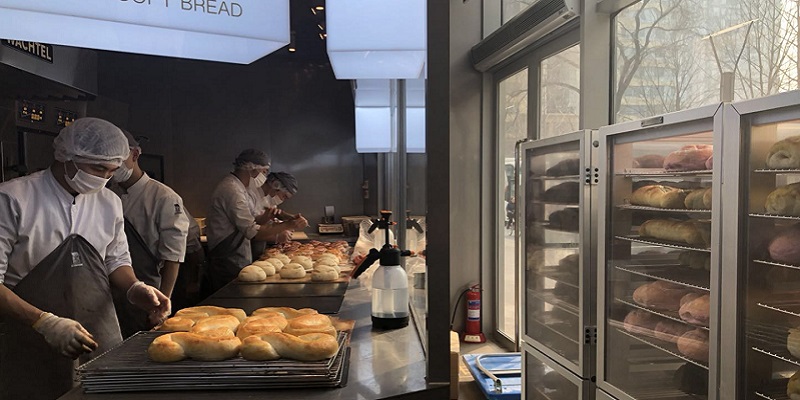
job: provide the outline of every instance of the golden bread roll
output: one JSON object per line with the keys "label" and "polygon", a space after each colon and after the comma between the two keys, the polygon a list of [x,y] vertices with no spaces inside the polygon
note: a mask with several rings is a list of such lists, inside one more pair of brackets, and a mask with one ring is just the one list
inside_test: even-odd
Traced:
{"label": "golden bread roll", "polygon": [[259,361],[273,360],[281,358],[303,361],[321,361],[335,356],[339,348],[337,338],[324,334],[314,333],[297,336],[285,333],[265,333],[265,334],[249,336],[242,341],[241,352],[242,357],[248,360]]}
{"label": "golden bread roll", "polygon": [[340,273],[337,268],[327,265],[319,265],[314,268],[311,273],[311,277],[312,281],[333,281],[339,278]]}
{"label": "golden bread roll", "polygon": [[302,265],[305,270],[309,271],[313,269],[313,262],[310,257],[304,256],[296,256],[291,259],[291,263],[294,263]]}
{"label": "golden bread roll", "polygon": [[646,311],[639,309],[634,309],[627,314],[623,322],[623,326],[626,331],[637,334],[648,336],[654,336],[654,330],[660,318]]}
{"label": "golden bread roll", "polygon": [[232,315],[214,315],[197,320],[193,327],[191,328],[191,332],[198,333],[224,328],[230,329],[231,331],[235,332],[240,324],[238,318]]}
{"label": "golden bread roll", "polygon": [[708,199],[710,203],[710,196],[711,188],[702,188],[700,189],[695,189],[688,193],[684,201],[685,208],[690,209],[705,210],[710,209],[710,205],[706,201],[706,195],[709,194]]}
{"label": "golden bread roll", "polygon": [[710,244],[710,224],[696,220],[681,221],[661,219],[654,219],[643,222],[639,228],[639,235],[668,241],[685,243],[690,245],[708,247]]}
{"label": "golden bread roll", "polygon": [[709,353],[708,333],[700,329],[696,329],[683,334],[677,341],[677,346],[680,353],[692,359],[704,362],[708,362]]}
{"label": "golden bread roll", "polygon": [[156,362],[176,362],[188,358],[201,361],[219,361],[233,358],[238,354],[241,342],[230,329],[220,328],[200,333],[186,332],[178,332],[165,334],[156,338],[149,346],[147,352],[150,359]]}
{"label": "golden bread roll", "polygon": [[274,257],[282,261],[284,265],[285,265],[291,262],[291,258],[286,255],[281,253],[279,253],[274,256]]}
{"label": "golden bread roll", "polygon": [[254,310],[252,314],[254,316],[264,314],[275,313],[279,313],[283,315],[286,319],[290,319],[300,317],[300,316],[318,314],[318,311],[310,308],[295,309],[290,307],[265,307]]}
{"label": "golden bread roll", "polygon": [[281,278],[288,279],[296,279],[305,277],[306,271],[303,265],[292,262],[292,263],[287,264],[281,269],[279,273]]}
{"label": "golden bread roll", "polygon": [[778,187],[767,196],[765,204],[765,209],[767,213],[788,216],[800,216],[800,183],[794,183],[784,186]]}
{"label": "golden bread roll", "polygon": [[224,315],[234,315],[239,321],[243,321],[247,316],[243,309],[235,308],[226,308],[215,306],[196,306],[182,309],[176,312],[175,316],[194,318],[203,316]]}
{"label": "golden bread roll", "polygon": [[275,257],[271,257],[266,260],[265,261],[273,265],[277,273],[285,264],[280,258]]}
{"label": "golden bread roll", "polygon": [[324,258],[320,258],[315,261],[314,264],[315,268],[318,265],[327,265],[331,266],[338,267],[339,263],[339,262],[333,259],[333,257],[326,257]]}
{"label": "golden bread roll", "polygon": [[687,191],[677,188],[661,185],[647,185],[637,189],[631,194],[630,203],[634,205],[662,208],[675,209],[683,209],[685,200],[687,196]]}
{"label": "golden bread roll", "polygon": [[278,269],[271,261],[267,260],[258,260],[260,261],[256,261],[251,265],[255,265],[261,268],[265,273],[267,277],[275,275]]}
{"label": "golden bread roll", "polygon": [[186,317],[181,317],[178,316],[169,318],[162,323],[158,330],[162,331],[166,331],[177,332],[182,331],[186,332],[190,331],[192,327],[195,323],[195,319]]}
{"label": "golden bread roll", "polygon": [[243,339],[251,335],[272,332],[280,332],[285,328],[288,322],[284,315],[276,312],[264,313],[251,316],[245,319],[241,324],[237,332],[237,336]]}
{"label": "golden bread roll", "polygon": [[297,335],[301,335],[311,333],[322,333],[336,336],[336,330],[328,316],[321,314],[311,314],[289,319],[287,325],[283,331],[290,334]]}
{"label": "golden bread roll", "polygon": [[790,329],[789,334],[787,338],[787,349],[791,355],[799,359],[800,359],[800,329]]}
{"label": "golden bread roll", "polygon": [[239,273],[237,277],[238,280],[244,282],[257,282],[264,281],[267,277],[266,273],[260,266],[254,265],[249,265],[242,268]]}
{"label": "golden bread roll", "polygon": [[800,400],[800,371],[796,371],[790,378],[787,384],[787,394],[791,400]]}
{"label": "golden bread roll", "polygon": [[768,168],[779,169],[791,169],[800,168],[800,136],[794,136],[778,141],[772,145],[767,154],[766,165]]}
{"label": "golden bread roll", "polygon": [[682,304],[679,311],[680,318],[690,323],[707,326],[709,321],[710,297],[708,293],[689,300]]}

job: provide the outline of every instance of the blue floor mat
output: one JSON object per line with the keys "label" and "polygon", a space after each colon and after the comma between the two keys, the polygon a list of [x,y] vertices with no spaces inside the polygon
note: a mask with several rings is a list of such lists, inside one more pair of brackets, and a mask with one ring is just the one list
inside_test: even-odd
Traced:
{"label": "blue floor mat", "polygon": [[[477,368],[476,361],[475,361],[480,354],[466,354],[462,356],[475,381],[488,400],[502,400],[521,399],[521,374],[499,376],[502,383],[502,393],[495,391],[494,381]],[[484,357],[481,361],[484,368],[491,371],[498,370],[502,370],[521,369],[521,353],[508,353],[501,356],[493,357]]]}

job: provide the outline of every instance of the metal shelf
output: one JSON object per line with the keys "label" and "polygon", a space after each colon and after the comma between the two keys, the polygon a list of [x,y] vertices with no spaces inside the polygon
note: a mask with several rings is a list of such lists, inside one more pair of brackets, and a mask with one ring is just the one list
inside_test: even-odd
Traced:
{"label": "metal shelf", "polygon": [[788,379],[782,379],[773,381],[768,385],[753,392],[755,395],[763,399],[774,400],[788,400],[790,399],[786,392],[787,390]]}
{"label": "metal shelf", "polygon": [[800,304],[796,303],[774,304],[768,304],[759,302],[757,305],[763,308],[775,311],[797,317],[800,317]]}
{"label": "metal shelf", "polygon": [[637,304],[631,299],[624,299],[615,298],[615,301],[650,313],[674,321],[679,322],[686,325],[704,330],[709,332],[709,328],[706,326],[691,323],[681,319],[677,312],[672,312],[659,310],[655,310],[651,308]]}
{"label": "metal shelf", "polygon": [[628,204],[621,204],[616,206],[617,208],[624,209],[640,211],[649,211],[669,213],[684,213],[703,214],[707,214],[712,212],[712,210],[688,209],[659,208],[657,207],[644,206]]}
{"label": "metal shelf", "polygon": [[693,247],[675,242],[658,241],[643,239],[639,236],[615,236],[616,239],[624,240],[632,242],[653,245],[678,249],[708,252],[711,252],[710,248],[703,248]]}
{"label": "metal shelf", "polygon": [[709,282],[710,279],[708,271],[702,270],[706,273],[698,273],[698,271],[690,268],[677,265],[673,266],[630,265],[624,266],[615,266],[616,269],[626,272],[654,279],[660,280],[710,292],[710,287]]}
{"label": "metal shelf", "polygon": [[800,173],[800,169],[772,169],[765,168],[761,169],[756,169],[752,171],[755,173],[765,173],[769,174],[780,173]]}
{"label": "metal shelf", "polygon": [[708,366],[701,362],[687,357],[679,353],[675,344],[667,342],[661,341],[657,339],[644,338],[639,336],[625,331],[621,329],[616,329],[621,333],[636,340],[667,353],[673,356],[696,365],[708,371]]}
{"label": "metal shelf", "polygon": [[754,346],[750,348],[755,351],[772,357],[779,360],[798,366],[800,366],[800,362],[792,356],[785,348],[785,346],[779,347],[774,345],[772,346]]}
{"label": "metal shelf", "polygon": [[754,263],[772,266],[782,267],[787,268],[796,269],[800,270],[800,266],[788,264],[779,263],[771,261],[763,260],[752,260]]}
{"label": "metal shelf", "polygon": [[564,284],[573,288],[580,289],[578,282],[579,278],[576,274],[574,277],[575,279],[571,281],[566,277],[560,275],[573,275],[559,270],[559,267],[555,266],[549,266],[544,268],[544,270],[535,270],[535,269],[527,271],[527,273],[550,279]]}
{"label": "metal shelf", "polygon": [[578,207],[581,205],[577,202],[565,202],[549,201],[538,199],[533,199],[532,203],[534,204],[553,205],[558,205],[569,206]]}
{"label": "metal shelf", "polygon": [[750,217],[763,218],[774,219],[795,220],[800,220],[800,217],[796,216],[789,216],[773,214],[757,213],[750,213],[749,215]]}
{"label": "metal shelf", "polygon": [[542,222],[536,222],[538,225],[546,229],[563,233],[576,234],[581,233],[577,230],[569,230],[558,228],[551,226],[550,222],[549,221],[546,221]]}
{"label": "metal shelf", "polygon": [[641,176],[646,177],[658,176],[669,177],[702,176],[711,176],[713,171],[709,170],[681,171],[668,171],[662,168],[627,168],[620,172],[614,174],[618,176],[633,177],[637,177]]}
{"label": "metal shelf", "polygon": [[560,180],[558,181],[567,180],[573,180],[578,181],[583,177],[580,175],[568,175],[560,176],[540,175],[535,175],[527,177],[530,180]]}
{"label": "metal shelf", "polygon": [[[564,333],[545,323],[537,318],[531,318],[537,325],[545,327],[547,330],[556,334],[561,338],[568,341],[573,344],[580,345],[578,339],[570,337]],[[575,334],[578,335],[577,327]]]}
{"label": "metal shelf", "polygon": [[541,301],[552,305],[575,316],[579,316],[580,310],[578,306],[569,303],[565,301],[559,299],[550,291],[527,289],[527,292],[533,297]]}
{"label": "metal shelf", "polygon": [[551,243],[537,244],[533,244],[534,250],[545,249],[575,249],[579,248],[580,244],[578,243],[555,243],[549,242]]}

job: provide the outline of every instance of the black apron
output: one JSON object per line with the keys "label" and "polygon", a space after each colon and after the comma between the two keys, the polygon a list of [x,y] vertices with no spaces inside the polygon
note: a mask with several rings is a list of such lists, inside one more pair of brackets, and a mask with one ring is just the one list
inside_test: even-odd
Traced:
{"label": "black apron", "polygon": [[4,319],[0,325],[0,399],[55,399],[73,387],[74,368],[118,344],[122,340],[111,299],[110,284],[100,255],[89,242],[79,235],[72,234],[45,258],[11,290],[21,298],[36,307],[62,317],[74,319],[90,332],[99,345],[98,349],[75,360],[63,356],[49,346],[42,336],[30,326],[11,319]]}
{"label": "black apron", "polygon": [[[124,227],[134,272],[137,278],[147,284],[156,288],[160,288],[161,280],[159,269],[160,260],[152,253],[141,236],[129,221],[125,218]],[[114,303],[122,335],[125,339],[139,331],[150,330],[153,326],[149,321],[147,312],[135,306],[128,301],[126,292],[113,287],[112,292]]]}
{"label": "black apron", "polygon": [[251,253],[253,261],[258,260],[261,258],[266,250],[267,245],[266,241],[255,240],[251,240]]}
{"label": "black apron", "polygon": [[209,282],[211,286],[211,291],[215,292],[236,278],[242,267],[230,259],[230,256],[241,246],[246,237],[240,231],[236,230],[213,248],[209,252],[208,256],[209,266]]}

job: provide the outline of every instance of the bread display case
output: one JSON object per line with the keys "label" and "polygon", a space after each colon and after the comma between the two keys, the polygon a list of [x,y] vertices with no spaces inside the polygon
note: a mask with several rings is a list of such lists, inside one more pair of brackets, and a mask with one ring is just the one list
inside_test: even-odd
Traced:
{"label": "bread display case", "polygon": [[731,350],[721,353],[720,363],[724,373],[720,385],[725,387],[722,398],[777,399],[800,398],[800,299],[800,180],[800,96],[797,91],[784,94],[730,105],[725,114],[725,136],[732,138],[723,150],[723,163],[737,165],[736,169],[726,167],[726,173],[736,174],[724,188],[723,197],[738,200],[725,203],[723,221],[737,221],[736,228],[725,228],[723,235],[724,243],[736,243],[723,254],[722,266],[737,266],[724,271],[722,285],[739,289],[722,291],[722,330],[737,335],[722,335],[722,347]]}
{"label": "bread display case", "polygon": [[[596,276],[594,270],[594,238],[592,234],[594,197],[592,188],[595,184],[597,172],[592,164],[596,131],[581,131],[557,137],[523,143],[520,147],[520,186],[518,198],[518,221],[522,221],[519,234],[524,244],[521,273],[522,290],[521,341],[563,367],[562,371],[569,371],[569,379],[588,380],[594,376],[595,332],[594,305]],[[533,370],[524,373],[533,380]]]}
{"label": "bread display case", "polygon": [[600,128],[600,171],[598,221],[598,322],[599,344],[597,369],[598,387],[618,399],[697,399],[716,398],[716,354],[716,313],[719,272],[715,266],[719,257],[718,211],[714,201],[719,189],[717,166],[713,164],[720,135],[715,135],[715,117],[721,110],[720,104],[643,120]]}
{"label": "bread display case", "polygon": [[522,358],[523,367],[526,372],[523,376],[523,398],[527,400],[583,400],[592,399],[595,390],[594,385],[591,381],[580,378],[537,350],[527,344],[523,344]]}

